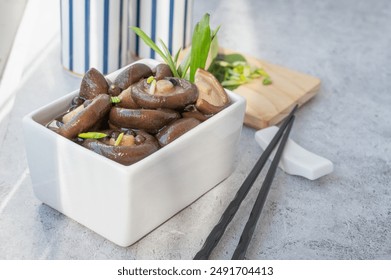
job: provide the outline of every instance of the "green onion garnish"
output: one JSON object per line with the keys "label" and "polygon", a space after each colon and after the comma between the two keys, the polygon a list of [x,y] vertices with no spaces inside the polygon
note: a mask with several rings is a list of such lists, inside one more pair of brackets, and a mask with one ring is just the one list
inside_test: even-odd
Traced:
{"label": "green onion garnish", "polygon": [[[209,23],[210,14],[205,14],[201,20],[196,25],[193,32],[191,49],[187,57],[183,59],[179,66],[178,64],[179,50],[175,55],[171,53],[165,43],[160,39],[158,40],[160,47],[141,29],[134,26],[130,28],[135,32],[137,36],[141,38],[145,44],[155,51],[164,61],[170,68],[174,77],[187,78],[187,72],[190,72],[188,79],[192,82],[194,82],[195,71],[199,68],[205,69],[208,57],[210,54],[212,61],[217,54],[218,46],[216,35],[220,27],[214,30],[211,30]],[[147,82],[152,84],[152,79],[148,78]]]}
{"label": "green onion garnish", "polygon": [[227,55],[221,55],[215,59],[209,68],[208,71],[212,73],[219,81],[222,85],[228,89],[233,90],[242,85],[248,83],[257,78],[261,78],[263,85],[268,85],[272,84],[271,78],[268,74],[264,69],[260,68],[253,69],[243,56],[239,54],[231,54]]}
{"label": "green onion garnish", "polygon": [[264,86],[265,85],[269,85],[273,83],[272,82],[270,78],[266,77],[265,77],[262,82]]}
{"label": "green onion garnish", "polygon": [[124,135],[123,131],[122,133],[120,133],[115,142],[114,146],[119,146],[121,142]]}
{"label": "green onion garnish", "polygon": [[80,138],[87,139],[98,139],[103,138],[107,136],[107,134],[99,132],[84,132],[86,133],[82,133],[78,134],[79,139]]}
{"label": "green onion garnish", "polygon": [[121,102],[121,99],[117,96],[112,96],[111,99],[111,103],[116,104]]}
{"label": "green onion garnish", "polygon": [[147,80],[148,85],[149,84],[153,82],[151,81],[154,81],[155,79],[153,76],[149,76]]}

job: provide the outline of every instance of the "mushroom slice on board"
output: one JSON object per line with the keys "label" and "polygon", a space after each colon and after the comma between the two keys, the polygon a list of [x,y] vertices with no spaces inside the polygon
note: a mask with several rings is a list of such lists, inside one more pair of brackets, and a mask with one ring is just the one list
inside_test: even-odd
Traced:
{"label": "mushroom slice on board", "polygon": [[213,114],[217,113],[229,105],[230,100],[227,94],[224,89],[216,78],[209,72],[199,68],[195,74],[195,85],[197,86],[199,94],[198,98],[196,102],[196,106],[199,111],[207,115]]}

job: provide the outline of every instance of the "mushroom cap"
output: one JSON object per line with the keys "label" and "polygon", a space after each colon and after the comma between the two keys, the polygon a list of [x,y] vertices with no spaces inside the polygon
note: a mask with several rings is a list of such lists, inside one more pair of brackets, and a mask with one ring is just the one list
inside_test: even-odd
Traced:
{"label": "mushroom cap", "polygon": [[109,95],[105,94],[101,94],[96,97],[93,100],[89,105],[76,114],[66,123],[58,129],[58,133],[63,136],[69,139],[75,138],[79,134],[86,131],[91,128],[95,125],[99,123],[110,110],[111,106],[111,100]]}
{"label": "mushroom cap", "polygon": [[87,99],[92,99],[99,95],[100,94],[107,94],[108,92],[109,86],[107,81],[103,74],[98,71],[98,70],[94,68],[90,68],[85,74],[82,79],[79,94],[79,96],[84,98]]}
{"label": "mushroom cap", "polygon": [[141,63],[137,63],[130,66],[124,70],[118,75],[114,81],[114,84],[122,90],[126,89],[133,84],[143,78],[148,77],[152,75],[152,70],[146,65]]}
{"label": "mushroom cap", "polygon": [[140,135],[146,139],[140,144],[129,145],[119,146],[115,146],[107,144],[95,139],[88,139],[84,141],[82,145],[86,148],[91,150],[99,154],[117,162],[125,165],[129,165],[134,163],[144,158],[158,150],[159,146],[157,140],[151,135],[143,131],[138,131],[136,136]]}
{"label": "mushroom cap", "polygon": [[183,118],[175,121],[169,124],[156,134],[156,138],[158,139],[160,146],[164,146],[170,143],[201,123],[200,121],[194,118]]}
{"label": "mushroom cap", "polygon": [[153,134],[157,133],[160,129],[172,121],[180,118],[180,114],[177,112],[172,110],[164,109],[155,110],[151,109],[130,109],[117,107],[113,107],[110,112],[109,119],[110,123],[114,126],[120,128],[141,129]]}
{"label": "mushroom cap", "polygon": [[197,109],[201,112],[208,115],[217,113],[229,105],[230,99],[218,80],[209,72],[199,68],[195,74],[195,84],[198,88],[199,94],[196,104]]}
{"label": "mushroom cap", "polygon": [[196,86],[188,81],[184,79],[170,77],[170,78],[167,77],[162,80],[166,80],[173,84],[173,87],[167,92],[163,93],[157,92],[153,94],[149,94],[151,84],[148,83],[146,79],[140,81],[132,87],[132,98],[137,104],[143,108],[153,109],[164,108],[180,110],[184,108],[189,104],[194,103],[197,99],[198,95],[198,91]]}
{"label": "mushroom cap", "polygon": [[163,63],[157,65],[154,71],[155,73],[155,78],[156,80],[160,80],[166,77],[173,77],[173,76],[172,72],[170,68],[167,64]]}

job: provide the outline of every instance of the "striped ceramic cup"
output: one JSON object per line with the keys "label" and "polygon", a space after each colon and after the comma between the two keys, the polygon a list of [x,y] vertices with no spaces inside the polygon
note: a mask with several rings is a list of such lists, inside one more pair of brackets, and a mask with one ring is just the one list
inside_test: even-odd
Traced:
{"label": "striped ceramic cup", "polygon": [[65,68],[72,72],[79,74],[84,74],[89,68],[93,67],[105,74],[112,72],[124,66],[130,62],[131,55],[135,53],[135,42],[131,42],[130,31],[129,26],[136,24],[136,8],[137,0],[61,0],[61,25],[62,63]]}
{"label": "striped ceramic cup", "polygon": [[144,30],[154,41],[163,40],[172,54],[190,44],[191,38],[193,0],[61,0],[61,25],[62,63],[65,68],[74,73],[83,74],[90,68],[94,67],[104,74],[112,72],[126,65],[136,57],[161,59],[157,54],[146,45],[131,31],[130,26],[137,26]]}
{"label": "striped ceramic cup", "polygon": [[[150,36],[153,41],[158,42],[158,38],[163,40],[167,46],[170,52],[174,55],[181,48],[183,48],[189,45],[191,41],[192,15],[193,0],[137,0],[136,11],[137,26],[141,28],[144,32]],[[135,38],[136,42],[135,48],[137,55],[143,58],[147,58],[160,59],[160,57],[152,50],[142,42],[140,38]]]}

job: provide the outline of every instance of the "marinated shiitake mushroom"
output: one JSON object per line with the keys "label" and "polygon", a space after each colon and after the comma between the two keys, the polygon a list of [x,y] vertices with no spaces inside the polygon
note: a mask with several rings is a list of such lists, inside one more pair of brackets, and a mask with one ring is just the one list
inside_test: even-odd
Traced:
{"label": "marinated shiitake mushroom", "polygon": [[165,108],[180,110],[193,103],[197,100],[198,95],[198,91],[195,85],[184,79],[169,77],[163,79],[156,82],[150,81],[147,79],[142,80],[133,86],[131,92],[133,100],[141,107],[150,109]]}
{"label": "marinated shiitake mushroom", "polygon": [[105,77],[97,70],[94,68],[90,68],[85,74],[82,80],[80,88],[79,96],[86,99],[92,99],[99,95],[100,94],[107,94],[109,88],[108,83]]}
{"label": "marinated shiitake mushroom", "polygon": [[109,112],[111,107],[111,103],[110,96],[106,94],[100,94],[86,107],[81,109],[77,114],[73,115],[67,123],[60,127],[57,132],[61,135],[69,139],[75,138],[79,134],[86,131],[91,128],[97,123]]}
{"label": "marinated shiitake mushroom", "polygon": [[78,96],[74,97],[67,112],[49,123],[47,127],[67,138],[97,153],[122,164],[130,165],[151,154],[162,147],[167,145],[227,106],[230,102],[226,93],[214,76],[204,70],[198,69],[195,76],[195,85],[184,79],[173,77],[170,68],[165,64],[159,64],[153,71],[145,64],[134,64],[122,71],[113,82],[105,78],[100,72],[92,67],[83,78]]}
{"label": "marinated shiitake mushroom", "polygon": [[152,75],[152,71],[147,65],[139,63],[130,66],[120,73],[115,80],[113,84],[120,88],[122,90],[126,89],[134,83],[139,81],[140,79],[151,76]]}
{"label": "marinated shiitake mushroom", "polygon": [[[158,150],[159,146],[156,138],[149,134],[143,131],[137,131],[135,136],[131,134],[127,135],[127,134],[118,133],[118,135],[114,141],[109,140],[103,141],[95,139],[86,139],[82,144],[82,146],[119,163],[126,165],[132,164],[142,159]],[[120,137],[122,139],[117,139]]]}
{"label": "marinated shiitake mushroom", "polygon": [[195,76],[195,84],[197,87],[199,92],[199,96],[196,102],[196,106],[199,111],[203,113],[208,115],[217,113],[229,105],[230,101],[228,96],[224,89],[216,78],[212,74],[207,71],[201,69],[197,69]]}
{"label": "marinated shiitake mushroom", "polygon": [[151,109],[129,109],[117,107],[113,107],[110,112],[109,119],[110,123],[116,127],[141,129],[153,134],[157,133],[160,129],[172,121],[176,119],[180,118],[180,114],[175,111],[167,109],[159,109],[155,110]]}
{"label": "marinated shiitake mushroom", "polygon": [[202,122],[206,120],[210,117],[210,115],[206,115],[200,112],[195,106],[196,105],[191,104],[186,107],[182,113],[181,113],[183,118],[194,118]]}
{"label": "marinated shiitake mushroom", "polygon": [[183,118],[175,121],[165,127],[155,135],[158,140],[160,145],[164,146],[170,143],[202,122],[194,118]]}

